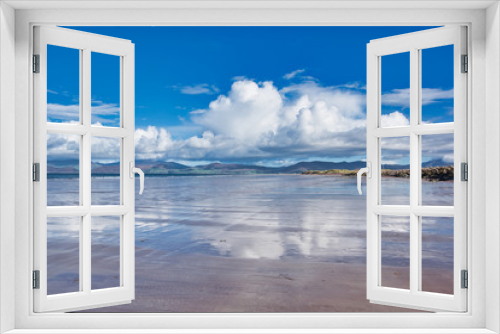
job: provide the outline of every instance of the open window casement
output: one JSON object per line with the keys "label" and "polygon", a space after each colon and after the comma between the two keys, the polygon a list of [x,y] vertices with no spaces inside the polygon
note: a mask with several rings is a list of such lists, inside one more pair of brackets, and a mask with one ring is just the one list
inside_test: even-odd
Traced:
{"label": "open window casement", "polygon": [[[464,279],[467,274],[466,196],[467,182],[464,176],[467,160],[466,116],[467,102],[467,65],[466,28],[457,26],[438,28],[371,41],[367,46],[367,249],[367,298],[374,303],[424,310],[465,312],[467,291]],[[422,56],[433,48],[450,47],[449,65],[453,66],[452,93],[453,105],[450,110],[454,118],[452,122],[433,123],[423,118],[422,107],[433,103],[423,99],[429,91],[423,84],[423,69]],[[423,137],[433,139],[452,135],[450,145],[453,152],[450,164],[454,166],[454,194],[448,206],[429,203],[429,196],[422,191]],[[452,239],[451,257],[453,277],[448,282],[447,293],[428,292],[423,285],[424,261],[428,260],[428,253],[422,250],[429,245],[425,238],[441,237],[437,234],[429,236],[429,231],[423,228],[424,222],[433,221],[445,219],[452,220],[453,229],[448,238]],[[400,66],[401,75],[409,69],[409,122],[405,124],[383,124],[384,93],[383,86],[384,75],[383,58],[406,53],[409,63],[406,68]],[[402,145],[407,141],[410,171],[408,202],[391,204],[383,200],[383,186],[387,179],[382,178],[384,144]],[[383,276],[385,261],[383,252],[385,247],[402,243],[401,236],[403,232],[407,235],[408,278],[404,286],[394,284]],[[398,231],[391,222],[406,221],[408,228]],[[401,87],[396,93],[403,95],[408,87]],[[435,249],[433,253],[438,255],[443,249]],[[426,147],[426,152],[439,149]],[[436,275],[427,279],[437,279]]]}
{"label": "open window casement", "polygon": [[[33,78],[34,86],[34,211],[34,263],[33,274],[34,312],[79,310],[131,302],[134,298],[134,186],[134,96],[134,45],[130,41],[60,28],[40,26],[34,28]],[[117,60],[117,71],[116,89],[119,93],[119,111],[115,111],[119,118],[113,126],[104,126],[100,123],[91,121],[94,115],[91,93],[92,59],[96,54],[112,56]],[[115,203],[96,203],[93,199],[91,175],[94,138],[104,141],[117,143],[110,151],[115,151],[116,173],[120,174]],[[56,154],[50,148],[51,142],[71,138],[63,148],[76,147],[75,183],[73,188],[64,188],[59,195],[64,204],[57,204],[57,199],[47,197],[47,188],[63,183],[65,179],[48,179],[48,154]],[[76,120],[55,122],[47,117],[48,109],[55,107],[47,103],[48,77],[54,73],[56,66],[59,73],[58,78],[69,78],[71,72],[75,73],[77,99],[69,106],[58,105],[59,110],[67,114],[72,113]],[[113,246],[101,242],[98,247],[114,250],[115,258],[94,259],[94,240],[99,229],[106,230],[106,222],[117,222],[115,232]],[[102,273],[97,271],[116,266],[115,284],[95,284]],[[57,56],[47,51],[56,48],[63,50],[59,65],[47,68],[47,57]],[[76,277],[68,279],[54,279],[57,271],[62,272],[68,267],[75,268]],[[64,54],[75,53],[75,68],[59,68],[65,66]],[[69,232],[56,240],[64,240],[59,245],[53,241],[53,234]],[[70,205],[66,200],[73,194],[76,199]],[[74,248],[71,252],[65,249],[70,241]],[[59,226],[56,232],[49,228],[55,224]],[[100,159],[106,158],[100,150]]]}

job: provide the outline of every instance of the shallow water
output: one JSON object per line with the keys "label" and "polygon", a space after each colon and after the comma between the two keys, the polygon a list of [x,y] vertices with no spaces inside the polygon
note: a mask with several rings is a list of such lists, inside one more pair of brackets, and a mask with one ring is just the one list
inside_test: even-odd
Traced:
{"label": "shallow water", "polygon": [[[304,175],[250,175],[246,176],[200,176],[146,177],[144,195],[136,195],[136,264],[144,270],[161,271],[157,265],[173,260],[167,258],[198,255],[244,260],[255,259],[289,262],[295,265],[321,263],[341,263],[364,265],[366,258],[366,196],[357,194],[355,177]],[[78,290],[78,273],[74,261],[78,256],[77,242],[61,254],[61,245],[70,238],[78,237],[73,227],[63,221],[50,220],[49,225],[49,273],[54,273],[49,279],[50,294]],[[116,247],[119,236],[118,224],[109,224],[113,217],[105,217],[93,222],[92,248],[101,265],[93,266],[93,287],[106,287],[116,281]],[[423,241],[423,267],[453,270],[453,222],[444,218],[427,218],[425,227],[426,237]],[[401,218],[385,217],[387,224],[383,224],[382,266],[400,267],[403,272],[409,267],[409,246],[405,237],[409,232],[409,225]],[[117,177],[93,178],[93,201],[103,204],[115,204],[117,191]],[[430,183],[424,181],[423,196],[427,202],[448,205],[452,202],[453,182]],[[409,184],[408,179],[383,178],[383,187],[388,190],[383,197],[387,204],[405,204]],[[49,205],[64,205],[65,191],[73,189],[78,180],[68,178],[49,183]],[[68,198],[72,205],[75,198]],[[204,275],[201,267],[198,275]],[[141,298],[139,289],[136,298]],[[65,253],[67,261],[62,261]]]}

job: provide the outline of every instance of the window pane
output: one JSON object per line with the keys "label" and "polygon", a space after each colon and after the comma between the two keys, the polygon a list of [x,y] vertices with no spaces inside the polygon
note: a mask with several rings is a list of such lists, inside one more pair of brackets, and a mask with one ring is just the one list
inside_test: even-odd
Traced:
{"label": "window pane", "polygon": [[91,205],[120,205],[120,192],[121,188],[120,175],[120,148],[121,138],[96,137],[92,137],[91,143],[92,143],[91,157],[92,161],[92,173],[91,184],[92,194]]}
{"label": "window pane", "polygon": [[421,73],[422,83],[421,98],[422,112],[421,119],[422,123],[454,122],[454,45],[449,45],[433,48],[425,49],[421,50],[421,63],[422,68]]}
{"label": "window pane", "polygon": [[93,216],[91,220],[92,231],[91,260],[91,274],[92,272],[91,285],[91,289],[100,289],[120,286],[120,248],[121,220],[121,216]]}
{"label": "window pane", "polygon": [[449,217],[421,217],[421,224],[422,246],[422,291],[453,294],[454,248],[454,219]]}
{"label": "window pane", "polygon": [[381,61],[381,122],[380,127],[409,126],[410,102],[410,94],[409,90],[410,84],[410,52],[404,52],[404,53],[382,56]]}
{"label": "window pane", "polygon": [[120,127],[120,90],[121,86],[120,67],[120,57],[118,56],[92,52],[91,59],[91,93],[92,99],[91,112],[93,125]]}
{"label": "window pane", "polygon": [[81,217],[47,217],[47,294],[56,294],[74,292],[80,291],[79,271],[80,259],[80,243],[79,238]]}
{"label": "window pane", "polygon": [[409,148],[410,141],[409,137],[396,137],[392,138],[381,138],[381,205],[410,205],[410,182],[409,157],[410,153]]}
{"label": "window pane", "polygon": [[79,104],[80,98],[80,50],[51,45],[47,45],[47,121],[61,123],[80,122],[80,108]]}
{"label": "window pane", "polygon": [[74,206],[80,205],[80,164],[79,154],[80,146],[80,140],[81,136],[77,135],[53,134],[48,133],[47,136],[47,206]]}
{"label": "window pane", "polygon": [[410,289],[410,282],[409,278],[410,268],[410,217],[388,216],[381,216],[381,286],[388,287],[406,289]]}
{"label": "window pane", "polygon": [[454,200],[454,134],[441,134],[439,135],[428,135],[422,136],[422,205],[454,206]]}

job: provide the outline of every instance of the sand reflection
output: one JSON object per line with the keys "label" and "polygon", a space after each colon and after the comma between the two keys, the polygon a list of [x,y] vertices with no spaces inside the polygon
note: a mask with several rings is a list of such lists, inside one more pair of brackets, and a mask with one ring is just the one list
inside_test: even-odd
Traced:
{"label": "sand reflection", "polygon": [[[136,300],[129,305],[98,309],[92,312],[350,312],[405,311],[401,309],[370,304],[365,297],[366,225],[366,198],[357,194],[355,178],[339,176],[265,175],[247,176],[200,176],[146,177],[145,194],[136,197]],[[432,290],[444,291],[450,281],[453,241],[450,237],[450,222],[428,221],[430,233],[426,240],[425,267],[428,281],[442,279]],[[402,250],[396,243],[386,249],[387,260],[383,263],[389,268],[388,285],[405,276],[401,263]],[[109,270],[109,263],[116,260],[111,253],[94,255],[104,259],[93,267],[95,278],[108,277],[108,281],[117,277]],[[111,240],[119,234],[110,224],[96,226],[103,240]],[[439,189],[449,190],[453,183],[425,188],[423,196],[433,196],[439,201]],[[391,222],[387,228],[396,233],[407,231],[396,222]],[[408,187],[408,179],[393,179],[399,188]],[[52,234],[53,243],[63,242],[63,235]],[[92,248],[97,254],[111,248],[103,246]],[[106,193],[99,193],[103,198],[100,203],[105,202]],[[58,225],[59,230],[74,228]],[[51,261],[53,267],[58,267],[57,261]],[[102,189],[111,189],[106,184]]]}

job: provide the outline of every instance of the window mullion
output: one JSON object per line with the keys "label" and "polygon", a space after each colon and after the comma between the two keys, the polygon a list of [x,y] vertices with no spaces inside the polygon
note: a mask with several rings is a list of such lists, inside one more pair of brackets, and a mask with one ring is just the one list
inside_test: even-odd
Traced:
{"label": "window mullion", "polygon": [[413,132],[419,135],[428,135],[441,134],[454,133],[454,130],[455,126],[453,122],[448,122],[450,123],[442,123],[424,124],[420,124],[416,126],[413,128]]}
{"label": "window mullion", "polygon": [[[79,291],[84,291],[87,287],[83,285],[86,281],[86,277],[84,277],[84,258],[86,258],[84,251],[84,238],[86,234],[84,230],[85,222],[84,216],[80,216],[79,237]],[[82,163],[84,156],[84,150],[82,149],[84,145],[83,136],[81,136],[80,139],[79,165],[80,163],[79,178],[80,182],[79,189],[80,190],[79,201],[80,206],[84,206],[84,180],[82,176],[84,171]],[[79,50],[79,96],[83,97],[84,87],[84,54],[83,50]],[[79,104],[79,115],[80,123],[83,123],[83,104],[82,100],[80,97]]]}
{"label": "window mullion", "polygon": [[420,103],[420,52],[417,48],[410,51],[410,126],[411,130],[410,135],[410,205],[411,209],[410,218],[410,291],[413,293],[417,292],[420,279],[420,251],[419,228],[419,217],[413,212],[413,208],[417,207],[420,203],[420,136],[413,131],[419,125]]}
{"label": "window mullion", "polygon": [[[81,164],[81,174],[80,178],[82,183],[81,190],[81,196],[84,207],[88,208],[89,212],[83,216],[81,230],[81,245],[80,249],[81,253],[81,268],[80,275],[83,282],[83,291],[87,293],[91,292],[91,217],[90,213],[91,199],[91,134],[88,130],[82,137],[82,144],[80,164]],[[81,82],[80,80],[81,88],[82,104],[81,108],[82,118],[82,125],[89,129],[91,125],[91,50],[87,48],[82,50]]]}

